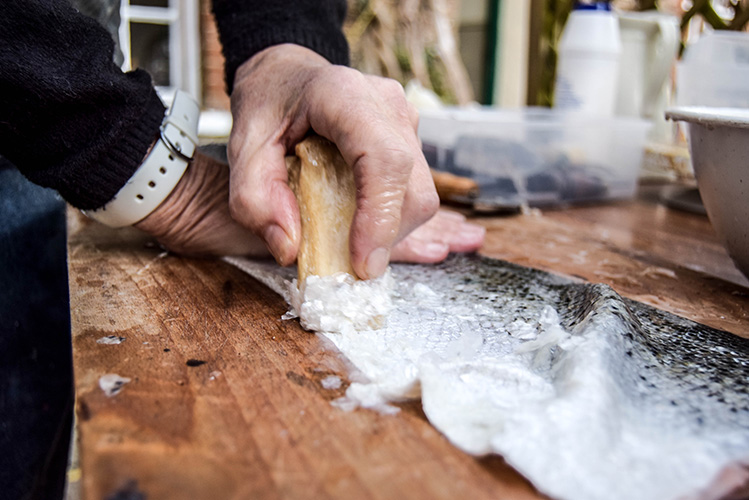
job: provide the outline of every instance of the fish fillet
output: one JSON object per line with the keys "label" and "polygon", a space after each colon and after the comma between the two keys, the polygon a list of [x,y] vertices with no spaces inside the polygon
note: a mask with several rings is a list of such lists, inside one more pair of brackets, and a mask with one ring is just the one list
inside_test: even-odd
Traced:
{"label": "fish fillet", "polygon": [[[499,454],[544,493],[563,500],[663,500],[720,498],[718,478],[745,474],[749,463],[749,341],[621,297],[606,285],[574,283],[548,273],[478,256],[453,255],[440,265],[393,265],[393,308],[379,328],[322,331],[369,381],[349,384],[345,398],[335,403],[343,408],[363,407],[396,412],[390,403],[419,397],[427,417],[454,445],[474,455]],[[288,298],[294,271],[269,264],[231,258],[231,262]]]}

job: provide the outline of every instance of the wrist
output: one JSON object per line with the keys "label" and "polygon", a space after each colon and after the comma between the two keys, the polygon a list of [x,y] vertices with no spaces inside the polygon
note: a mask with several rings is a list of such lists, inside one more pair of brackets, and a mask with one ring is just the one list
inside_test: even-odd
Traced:
{"label": "wrist", "polygon": [[141,220],[134,224],[135,227],[148,233],[158,239],[165,237],[174,227],[176,221],[180,220],[180,215],[186,211],[190,200],[194,199],[204,179],[205,168],[202,168],[202,162],[208,158],[196,151],[192,162],[187,167],[182,177],[170,193],[157,208]]}
{"label": "wrist", "polygon": [[184,92],[177,92],[171,108],[164,118],[159,131],[159,137],[152,145],[144,160],[132,176],[110,201],[101,208],[83,212],[88,216],[106,225],[113,227],[121,227],[135,224],[149,215],[169,196],[184,174],[197,146],[197,126],[199,114],[199,108],[196,102]]}
{"label": "wrist", "polygon": [[244,255],[263,257],[268,255],[264,243],[249,231],[238,224],[231,218],[228,205],[229,179],[228,165],[198,151],[193,161],[173,191],[156,210],[133,226],[150,234],[167,250],[184,255],[201,256]]}

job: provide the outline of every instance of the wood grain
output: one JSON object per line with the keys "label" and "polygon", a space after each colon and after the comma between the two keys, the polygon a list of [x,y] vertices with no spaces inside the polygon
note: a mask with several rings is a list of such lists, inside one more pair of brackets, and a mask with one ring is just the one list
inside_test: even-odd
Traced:
{"label": "wood grain", "polygon": [[[81,480],[81,490],[85,499],[104,499],[118,492],[139,492],[158,499],[307,498],[503,498],[534,499],[541,498],[526,481],[497,457],[478,460],[457,450],[428,423],[418,404],[405,404],[397,416],[385,416],[369,411],[342,412],[329,403],[342,394],[348,384],[346,363],[317,337],[301,330],[297,322],[279,319],[286,309],[282,300],[237,269],[218,261],[186,259],[163,254],[135,230],[111,230],[89,222],[72,212],[69,218],[70,285]],[[133,379],[117,395],[108,398],[98,386],[98,377],[111,372]],[[320,380],[334,374],[345,382],[339,390],[325,390]],[[127,338],[119,345],[97,345],[96,340],[110,334]]]}
{"label": "wood grain", "polygon": [[[364,409],[346,413],[329,404],[344,392],[349,380],[346,362],[319,338],[301,330],[297,322],[280,320],[287,308],[281,299],[238,270],[220,261],[187,259],[163,253],[135,229],[112,230],[88,221],[71,209],[68,219],[70,293],[82,496],[87,499],[103,499],[124,491],[158,499],[323,498],[477,498],[539,499],[544,497],[499,457],[476,459],[457,450],[427,422],[418,403],[403,404],[397,416],[384,416]],[[524,216],[478,219],[488,230],[484,254],[592,281],[610,283],[619,293],[742,335],[749,335],[749,283],[733,267],[704,217],[673,213],[655,204],[641,201]],[[98,386],[99,377],[110,372],[132,379],[117,395],[108,398]],[[340,389],[326,390],[320,381],[333,374],[344,382]],[[111,334],[127,339],[119,345],[99,345],[96,340]]]}

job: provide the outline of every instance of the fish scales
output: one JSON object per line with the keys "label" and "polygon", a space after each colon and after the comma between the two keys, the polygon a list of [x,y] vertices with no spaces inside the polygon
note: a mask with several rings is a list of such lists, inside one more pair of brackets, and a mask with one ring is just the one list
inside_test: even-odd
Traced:
{"label": "fish scales", "polygon": [[[603,284],[576,283],[545,272],[485,257],[472,256],[456,256],[436,267],[443,267],[458,275],[465,275],[459,281],[477,283],[480,290],[518,299],[524,302],[553,305],[559,312],[562,325],[570,331],[581,328],[591,315],[613,315],[622,323],[621,334],[631,346],[624,354],[646,370],[662,369],[668,372],[668,376],[690,390],[701,392],[704,397],[729,406],[725,409],[733,413],[749,411],[747,407],[749,390],[749,340],[727,332],[708,327],[642,303],[619,296],[611,287]],[[741,398],[730,403],[723,392],[715,393],[716,384],[734,394],[741,394]],[[487,293],[475,292],[475,301],[487,300]],[[528,306],[522,303],[517,306],[518,318]],[[748,418],[740,421],[745,427],[749,425]],[[651,363],[642,363],[643,359],[650,359]]]}
{"label": "fish scales", "polygon": [[[377,330],[342,333],[323,332],[370,381],[350,384],[343,407],[387,408],[387,403],[420,397],[427,418],[457,446],[474,455],[497,453],[532,481],[539,490],[560,499],[676,499],[710,491],[713,480],[729,466],[749,462],[749,341],[622,297],[607,285],[574,282],[556,275],[476,255],[453,255],[439,265],[392,265],[394,307],[385,324]],[[294,271],[231,259],[236,264],[288,297],[288,290],[279,289],[279,276],[290,282]]]}

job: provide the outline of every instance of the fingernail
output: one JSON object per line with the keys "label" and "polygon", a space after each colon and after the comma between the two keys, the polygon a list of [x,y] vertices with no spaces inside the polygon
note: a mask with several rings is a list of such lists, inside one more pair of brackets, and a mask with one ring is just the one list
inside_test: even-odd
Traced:
{"label": "fingernail", "polygon": [[387,248],[381,247],[372,251],[369,255],[366,261],[366,266],[367,274],[369,279],[375,278],[381,276],[385,271],[389,262],[390,254]]}
{"label": "fingernail", "polygon": [[275,259],[279,264],[284,266],[290,264],[289,262],[285,262],[286,258],[287,250],[289,243],[289,239],[285,231],[279,226],[274,224],[267,227],[263,233],[263,237],[269,250]]}
{"label": "fingernail", "polygon": [[447,244],[440,242],[433,242],[425,245],[424,250],[424,257],[436,258],[443,257],[449,251],[449,247]]}
{"label": "fingernail", "polygon": [[475,225],[471,224],[465,224],[461,229],[459,233],[462,236],[470,237],[474,236],[483,235],[487,230],[482,226]]}

